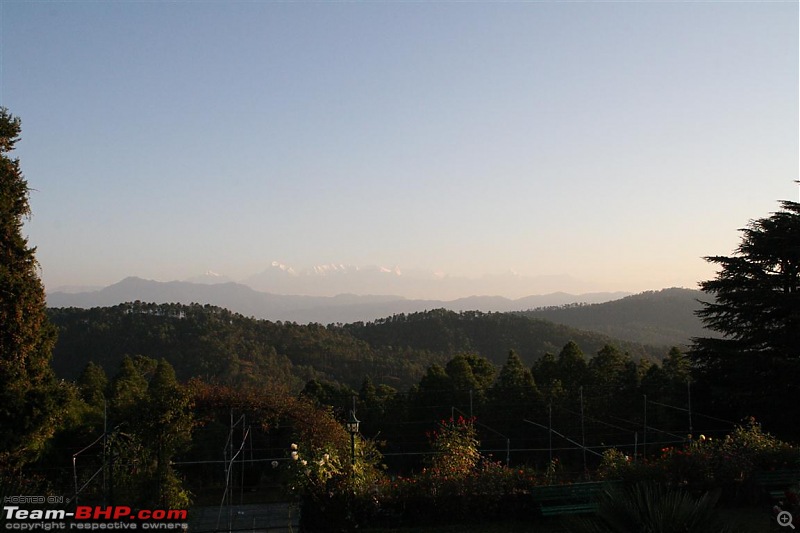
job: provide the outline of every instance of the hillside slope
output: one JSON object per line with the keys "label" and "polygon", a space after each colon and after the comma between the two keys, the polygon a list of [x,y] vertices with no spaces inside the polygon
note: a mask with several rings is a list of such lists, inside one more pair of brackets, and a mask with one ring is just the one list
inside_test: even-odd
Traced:
{"label": "hillside slope", "polygon": [[499,366],[504,363],[510,349],[516,351],[528,366],[546,353],[557,353],[570,341],[576,342],[588,356],[592,356],[606,344],[614,345],[635,358],[661,359],[666,353],[666,349],[612,338],[608,335],[586,331],[540,319],[527,317],[514,313],[484,313],[473,311],[457,313],[442,309],[396,316],[368,323],[355,323],[343,326],[344,330],[375,347],[401,347],[444,353],[476,352]]}
{"label": "hillside slope", "polygon": [[317,378],[358,386],[366,375],[378,382],[404,389],[416,383],[430,364],[445,362],[458,353],[478,353],[500,367],[505,361],[509,350],[517,350],[528,366],[547,352],[558,352],[570,339],[579,344],[587,355],[593,355],[605,344],[615,344],[635,357],[660,358],[666,354],[662,349],[612,339],[603,335],[506,313],[455,312],[440,310],[396,316],[369,323],[357,323],[341,326],[302,325],[253,319],[213,306],[169,304],[146,304],[138,302],[109,307],[88,309],[50,309],[50,318],[60,331],[52,365],[61,377],[74,380],[89,361],[94,361],[113,374],[124,355],[140,355],[170,361],[182,381],[197,376],[212,381],[228,383],[276,383],[297,391],[308,379]]}
{"label": "hillside slope", "polygon": [[671,288],[658,291],[650,291],[609,302],[587,305],[542,308],[520,313],[526,317],[543,319],[585,330],[601,333],[612,337],[649,345],[687,346],[693,337],[714,335],[705,329],[695,313],[701,306],[700,301],[706,300],[710,297],[701,291],[681,288]]}

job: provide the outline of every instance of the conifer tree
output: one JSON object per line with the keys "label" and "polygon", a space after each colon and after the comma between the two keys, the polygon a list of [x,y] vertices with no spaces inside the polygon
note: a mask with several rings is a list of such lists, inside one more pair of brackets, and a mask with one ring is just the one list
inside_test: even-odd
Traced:
{"label": "conifer tree", "polygon": [[0,429],[0,471],[12,472],[37,457],[56,426],[60,404],[59,389],[50,365],[50,360],[56,336],[55,329],[47,320],[44,288],[38,274],[38,264],[35,258],[35,249],[29,245],[23,233],[23,224],[31,215],[28,185],[22,174],[19,160],[8,155],[13,150],[21,131],[19,118],[13,116],[4,108],[0,108]]}
{"label": "conifer tree", "polygon": [[714,402],[710,407],[731,417],[756,416],[771,427],[789,436],[799,436],[796,422],[800,414],[800,296],[800,203],[786,201],[781,203],[782,209],[768,217],[753,221],[744,229],[740,245],[732,256],[713,256],[705,259],[721,268],[715,278],[701,283],[701,288],[715,299],[704,303],[698,314],[706,326],[723,336],[695,339],[690,355],[702,387],[708,391]]}
{"label": "conifer tree", "polygon": [[530,408],[530,403],[538,399],[538,390],[534,381],[533,375],[530,370],[525,367],[520,357],[514,350],[510,350],[506,362],[501,369],[496,382],[493,388],[494,395],[499,399],[508,402],[513,402]]}
{"label": "conifer tree", "polygon": [[519,427],[520,421],[528,417],[541,408],[541,395],[535,383],[531,370],[525,367],[520,357],[514,350],[510,350],[506,362],[499,372],[498,377],[491,390],[492,406],[490,411],[496,420],[495,424],[501,432],[508,434]]}
{"label": "conifer tree", "polygon": [[579,387],[583,385],[586,380],[588,371],[588,366],[585,356],[580,348],[574,341],[570,341],[563,347],[558,356],[557,365],[559,376],[568,394],[577,395]]}

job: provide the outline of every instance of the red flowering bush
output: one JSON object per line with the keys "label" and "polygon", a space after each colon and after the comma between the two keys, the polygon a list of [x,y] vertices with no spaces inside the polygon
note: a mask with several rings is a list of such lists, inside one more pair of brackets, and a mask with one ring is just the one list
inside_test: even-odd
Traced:
{"label": "red flowering bush", "polygon": [[482,457],[470,471],[455,477],[451,472],[430,467],[417,474],[407,477],[395,477],[381,483],[378,490],[383,522],[391,526],[404,525],[408,526],[453,523],[468,521],[492,520],[501,517],[517,516],[524,517],[531,513],[530,488],[544,481],[544,477],[528,467],[509,468],[500,463]]}
{"label": "red flowering bush", "polygon": [[456,420],[440,421],[437,430],[429,434],[432,449],[434,453],[430,462],[431,469],[437,470],[437,475],[454,479],[462,478],[472,473],[480,459],[480,454],[478,450],[479,443],[474,425],[474,419],[467,419],[460,417]]}
{"label": "red flowering bush", "polygon": [[798,449],[764,432],[754,419],[749,419],[722,439],[711,439],[702,435],[682,446],[663,448],[657,457],[648,461],[641,460],[637,463],[625,459],[623,454],[616,450],[610,450],[605,453],[597,474],[602,479],[622,479],[629,482],[641,481],[646,479],[663,483],[669,486],[685,488],[698,494],[718,487],[722,489],[723,499],[730,503],[756,500],[761,493],[755,478],[758,472],[798,467]]}
{"label": "red flowering bush", "polygon": [[751,417],[744,425],[739,426],[719,443],[716,450],[716,469],[721,480],[728,481],[743,481],[749,478],[758,470],[774,470],[783,468],[800,466],[797,462],[798,453],[796,448],[779,440],[770,434],[762,431],[761,426]]}
{"label": "red flowering bush", "polygon": [[693,440],[683,447],[671,447],[663,449],[660,459],[655,463],[663,472],[670,486],[687,487],[697,491],[706,491],[714,484],[715,476],[714,468],[715,445],[702,435],[699,440]]}

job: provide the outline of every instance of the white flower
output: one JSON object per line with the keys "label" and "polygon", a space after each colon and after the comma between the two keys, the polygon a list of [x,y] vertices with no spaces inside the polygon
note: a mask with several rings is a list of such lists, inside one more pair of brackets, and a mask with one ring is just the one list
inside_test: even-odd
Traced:
{"label": "white flower", "polygon": [[308,465],[307,464],[307,461],[305,460],[301,460],[301,464],[304,466]]}
{"label": "white flower", "polygon": [[297,459],[298,461],[299,456],[297,451],[292,451],[291,454],[291,458],[296,461]]}
{"label": "white flower", "polygon": [[272,468],[277,468],[279,464],[278,461],[274,460],[271,463]]}
{"label": "white flower", "polygon": [[291,449],[293,450],[297,450],[298,449],[298,445],[296,443],[292,443],[291,445]]}

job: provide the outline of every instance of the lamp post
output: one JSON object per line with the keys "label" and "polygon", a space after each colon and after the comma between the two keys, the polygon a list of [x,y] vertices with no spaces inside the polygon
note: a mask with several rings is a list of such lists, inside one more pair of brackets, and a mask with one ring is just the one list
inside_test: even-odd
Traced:
{"label": "lamp post", "polygon": [[360,421],[356,418],[354,408],[350,412],[350,416],[348,421],[346,424],[346,430],[350,433],[351,439],[351,465],[355,465],[355,436],[357,432],[358,434]]}

